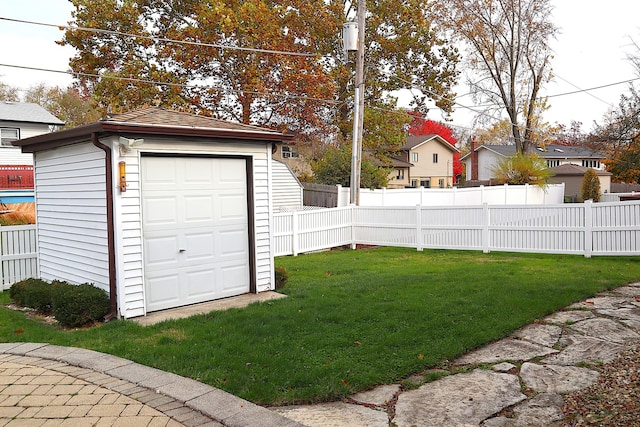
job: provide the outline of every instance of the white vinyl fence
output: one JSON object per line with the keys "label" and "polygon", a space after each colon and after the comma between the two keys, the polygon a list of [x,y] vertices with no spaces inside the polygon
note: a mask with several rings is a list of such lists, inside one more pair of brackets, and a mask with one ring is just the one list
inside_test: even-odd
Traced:
{"label": "white vinyl fence", "polygon": [[543,253],[580,254],[589,257],[593,255],[640,255],[640,202],[594,203],[588,201],[581,204],[566,204],[533,206],[513,205],[452,206],[380,207],[354,206],[305,212],[282,213],[274,216],[274,243],[276,256],[296,254],[355,244],[410,247],[420,250],[425,248]]}
{"label": "white vinyl fence", "polygon": [[15,282],[32,277],[38,277],[37,266],[36,225],[23,225],[21,226],[4,226],[0,227],[0,260],[2,280],[0,291],[6,290]]}
{"label": "white vinyl fence", "polygon": [[[534,185],[513,185],[485,186],[462,188],[424,188],[384,189],[359,189],[359,206],[414,206],[418,205],[431,206],[458,206],[481,205],[486,203],[490,205],[520,205],[562,204],[564,200],[564,194],[565,186],[563,182],[559,184],[550,184],[544,189]],[[350,188],[338,186],[338,206],[348,206]]]}

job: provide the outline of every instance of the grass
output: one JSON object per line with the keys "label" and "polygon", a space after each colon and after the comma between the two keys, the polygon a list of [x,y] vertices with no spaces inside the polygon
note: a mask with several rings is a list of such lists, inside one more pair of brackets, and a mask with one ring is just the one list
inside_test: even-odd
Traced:
{"label": "grass", "polygon": [[[442,364],[472,349],[505,336],[522,326],[600,291],[640,280],[640,257],[600,257],[588,259],[578,256],[442,251],[424,251],[396,248],[381,248],[370,250],[328,252],[276,259],[276,265],[287,267],[290,280],[283,291],[289,298],[144,327],[129,321],[116,321],[88,330],[62,331],[25,318],[24,314],[0,308],[0,335],[3,341],[30,341],[82,347],[113,354],[201,381],[260,404],[276,405],[334,400],[379,384],[397,382],[411,375]],[[0,302],[7,303],[8,294],[0,294]]]}

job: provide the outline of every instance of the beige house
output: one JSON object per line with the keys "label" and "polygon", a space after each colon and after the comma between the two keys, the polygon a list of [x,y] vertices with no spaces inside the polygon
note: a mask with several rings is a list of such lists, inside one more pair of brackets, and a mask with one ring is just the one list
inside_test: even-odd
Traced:
{"label": "beige house", "polygon": [[[554,174],[548,181],[553,184],[564,183],[565,185],[565,198],[566,198],[572,201],[582,201],[581,193],[584,174],[589,168],[572,164],[564,164],[550,168]],[[606,193],[610,192],[612,173],[602,170],[595,169],[600,182],[600,193]]]}
{"label": "beige house", "polygon": [[421,136],[408,136],[406,144],[401,147],[399,156],[394,160],[394,169],[390,176],[388,188],[403,188],[407,186],[413,187],[442,188],[452,187],[454,180],[453,170],[454,154],[460,150],[438,135],[432,134]]}
{"label": "beige house", "polygon": [[312,176],[312,170],[310,164],[305,158],[301,156],[298,150],[298,146],[294,143],[277,143],[272,146],[272,158],[286,164],[297,177],[304,176]]}

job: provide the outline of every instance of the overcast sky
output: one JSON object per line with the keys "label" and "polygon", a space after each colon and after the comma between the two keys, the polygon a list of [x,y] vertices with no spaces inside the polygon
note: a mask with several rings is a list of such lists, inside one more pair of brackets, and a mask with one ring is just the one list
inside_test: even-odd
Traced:
{"label": "overcast sky", "polygon": [[[552,65],[556,78],[546,85],[543,95],[548,95],[551,108],[545,115],[546,121],[568,125],[571,120],[582,121],[584,131],[590,130],[594,121],[601,122],[604,114],[613,106],[617,105],[621,94],[628,92],[628,84],[612,84],[640,77],[625,58],[637,51],[630,38],[640,44],[640,2],[629,0],[555,0],[553,20],[560,28],[561,33],[553,44],[555,53]],[[56,45],[55,41],[62,38],[62,32],[54,28],[15,23],[0,20],[0,63],[58,70],[68,70],[68,59],[73,55],[73,49]],[[21,19],[56,24],[65,24],[70,20],[72,7],[68,0],[0,0],[0,17]],[[42,82],[51,85],[67,86],[72,80],[69,75],[44,72],[21,70],[0,66],[0,81],[23,88]],[[473,114],[459,106],[453,116],[455,125],[469,126]],[[613,85],[605,88],[561,96],[555,95],[603,86]],[[471,99],[463,97],[457,100],[464,106],[473,106]],[[468,89],[462,86],[458,89],[459,94],[466,93]],[[430,117],[438,119],[439,115],[435,110]],[[640,79],[635,84],[640,88]]]}

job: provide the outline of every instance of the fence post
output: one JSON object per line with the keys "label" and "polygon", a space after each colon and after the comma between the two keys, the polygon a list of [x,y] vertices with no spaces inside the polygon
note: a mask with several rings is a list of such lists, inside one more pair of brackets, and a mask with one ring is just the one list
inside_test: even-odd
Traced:
{"label": "fence post", "polygon": [[488,203],[483,203],[483,218],[484,222],[483,226],[482,239],[483,253],[489,253],[490,241],[489,243],[490,235],[489,231],[490,217],[489,207]]}
{"label": "fence post", "polygon": [[421,221],[421,205],[416,205],[416,247],[418,251],[423,251],[422,239],[422,235],[421,230],[422,232]]}
{"label": "fence post", "polygon": [[293,256],[297,256],[299,247],[298,246],[298,213],[299,212],[296,211],[292,212],[292,250]]}
{"label": "fence post", "polygon": [[355,232],[356,226],[355,222],[356,214],[356,206],[354,205],[350,205],[349,208],[350,215],[351,237],[351,249],[354,250],[357,248]]}
{"label": "fence post", "polygon": [[[381,190],[381,206],[386,206],[386,187],[383,187]],[[375,195],[375,192],[374,193]]]}
{"label": "fence post", "polygon": [[592,253],[593,245],[593,209],[593,202],[590,200],[588,200],[583,203],[584,209],[584,248],[584,255],[586,258],[590,258]]}
{"label": "fence post", "polygon": [[525,193],[525,197],[524,204],[527,205],[528,203],[528,198],[530,187],[531,186],[527,183],[525,183],[524,186]]}

